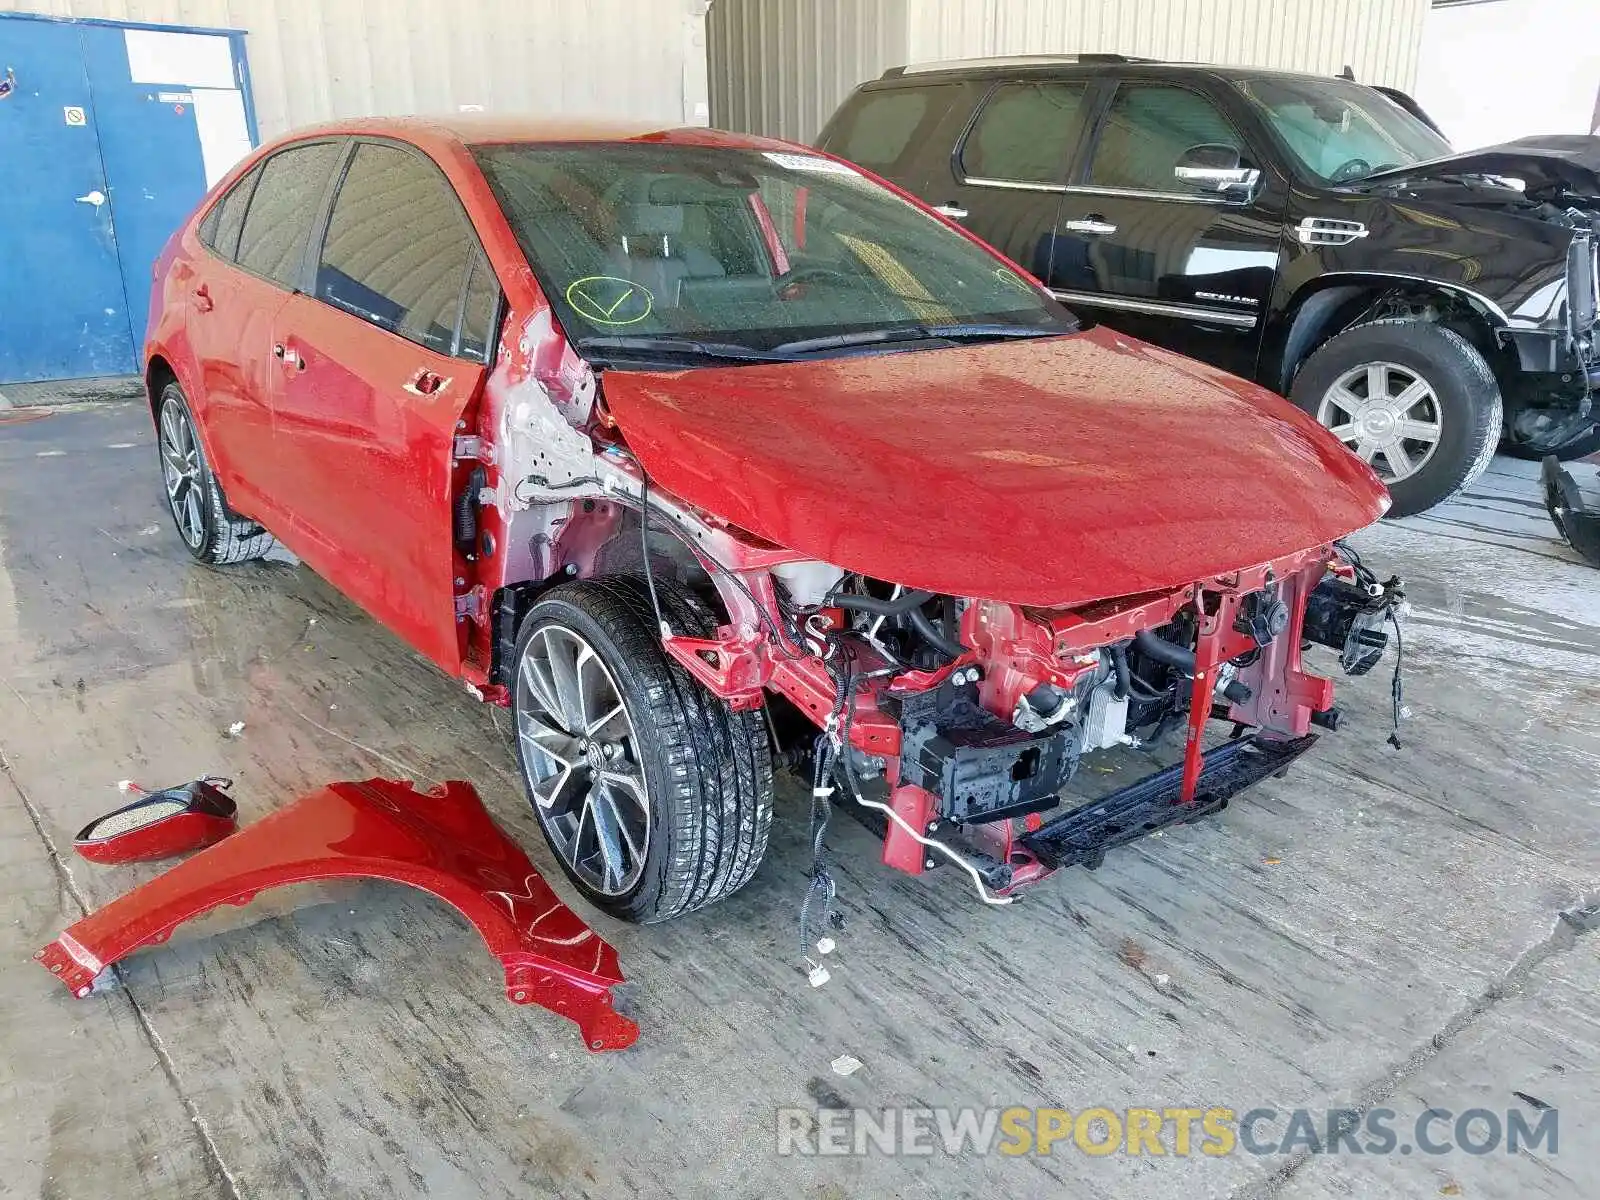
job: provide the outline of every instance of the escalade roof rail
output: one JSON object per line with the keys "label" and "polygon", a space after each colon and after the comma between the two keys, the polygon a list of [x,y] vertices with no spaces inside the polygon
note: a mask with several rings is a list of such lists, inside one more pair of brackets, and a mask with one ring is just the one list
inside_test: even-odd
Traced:
{"label": "escalade roof rail", "polygon": [[882,77],[889,78],[912,74],[960,69],[1042,66],[1077,63],[1145,63],[1162,61],[1152,58],[1131,56],[1114,53],[1081,53],[1077,54],[1056,54],[1001,56],[931,61],[894,67],[885,71]]}

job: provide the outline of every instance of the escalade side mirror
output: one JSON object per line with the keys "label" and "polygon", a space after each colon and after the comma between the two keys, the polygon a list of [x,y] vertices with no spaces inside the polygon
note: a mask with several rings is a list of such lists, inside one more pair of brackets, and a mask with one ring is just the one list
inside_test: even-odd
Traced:
{"label": "escalade side mirror", "polygon": [[1214,191],[1235,202],[1247,202],[1252,196],[1261,176],[1260,170],[1243,161],[1236,147],[1218,143],[1204,143],[1189,148],[1180,155],[1174,167],[1174,176],[1179,181],[1199,189]]}

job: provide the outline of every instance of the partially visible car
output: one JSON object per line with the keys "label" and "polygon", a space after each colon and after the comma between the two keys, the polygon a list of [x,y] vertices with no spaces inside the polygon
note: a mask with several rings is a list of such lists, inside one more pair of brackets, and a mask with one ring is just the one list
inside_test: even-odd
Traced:
{"label": "partially visible car", "polygon": [[848,97],[820,135],[819,146],[862,164],[937,206],[1028,268],[1080,316],[1211,363],[1284,394],[1330,429],[1388,483],[1396,516],[1418,513],[1457,493],[1485,468],[1498,443],[1518,457],[1573,459],[1600,450],[1596,244],[1600,237],[1600,137],[1545,137],[1458,155],[1406,95],[1340,78],[1096,55],[970,60],[894,68]]}
{"label": "partially visible car", "polygon": [[[206,565],[240,563],[281,542],[481,699],[510,707],[528,800],[561,867],[589,901],[626,920],[664,920],[723,897],[752,878],[768,843],[775,757],[811,776],[820,805],[832,795],[883,835],[885,863],[914,874],[947,863],[996,904],[1068,863],[1096,862],[1108,847],[1210,810],[1291,762],[1336,722],[1331,683],[1302,662],[1304,643],[1333,646],[1347,671],[1372,667],[1398,596],[1336,543],[1380,516],[1389,500],[1376,476],[1311,419],[1263,389],[1104,329],[1083,333],[1059,302],[978,240],[844,162],[788,143],[695,130],[610,129],[458,118],[358,121],[292,134],[241,163],[170,242],[156,266],[146,373],[169,509],[189,552]],[[1184,760],[1111,797],[1063,801],[1081,758],[1185,728]],[[1212,727],[1240,736],[1207,745]]]}

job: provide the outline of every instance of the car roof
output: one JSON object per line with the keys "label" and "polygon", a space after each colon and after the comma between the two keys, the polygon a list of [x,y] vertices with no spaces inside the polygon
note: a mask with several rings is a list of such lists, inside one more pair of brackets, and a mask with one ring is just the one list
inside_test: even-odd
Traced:
{"label": "car roof", "polygon": [[363,135],[395,138],[427,149],[449,144],[462,145],[585,142],[643,142],[684,146],[796,150],[796,143],[699,127],[675,127],[645,120],[620,120],[612,118],[551,118],[531,114],[459,113],[455,114],[355,118],[295,129],[276,141],[281,144],[318,137]]}

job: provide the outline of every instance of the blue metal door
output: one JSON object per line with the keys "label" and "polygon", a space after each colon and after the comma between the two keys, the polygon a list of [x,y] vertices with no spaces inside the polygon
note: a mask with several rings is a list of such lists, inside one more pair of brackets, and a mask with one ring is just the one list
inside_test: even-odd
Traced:
{"label": "blue metal door", "polygon": [[64,23],[0,18],[0,77],[13,80],[7,96],[0,98],[0,384],[131,372],[135,369],[135,352],[88,78],[85,70],[78,27]]}
{"label": "blue metal door", "polygon": [[147,323],[152,267],[164,244],[206,192],[255,143],[245,79],[243,33],[0,14],[0,199],[0,384],[136,372]]}

